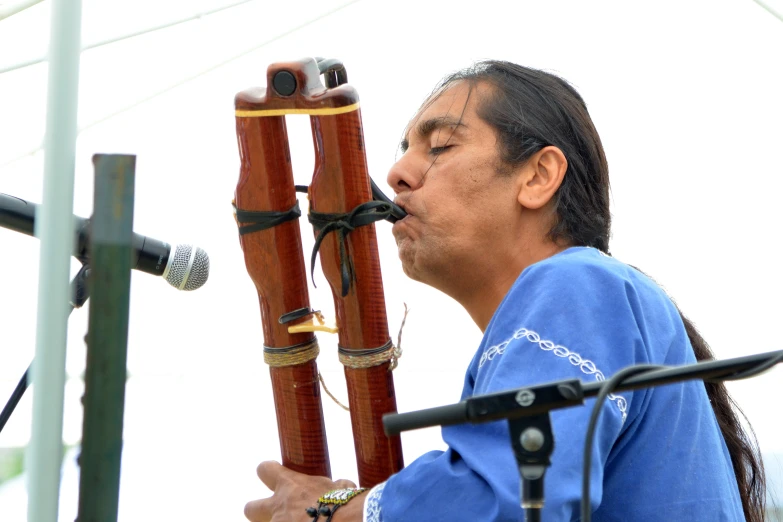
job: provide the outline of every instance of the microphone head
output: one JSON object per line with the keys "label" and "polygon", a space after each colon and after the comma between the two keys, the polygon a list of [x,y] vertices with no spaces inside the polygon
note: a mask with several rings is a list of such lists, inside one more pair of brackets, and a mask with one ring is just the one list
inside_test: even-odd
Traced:
{"label": "microphone head", "polygon": [[168,283],[180,290],[190,291],[200,288],[205,283],[208,278],[209,272],[209,257],[203,249],[186,244],[181,245],[176,245],[174,252],[170,256],[165,270],[163,276]]}

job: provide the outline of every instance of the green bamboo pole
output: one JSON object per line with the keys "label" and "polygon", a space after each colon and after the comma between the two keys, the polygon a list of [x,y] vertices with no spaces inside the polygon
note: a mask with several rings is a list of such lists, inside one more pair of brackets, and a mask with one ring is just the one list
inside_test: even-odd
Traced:
{"label": "green bamboo pole", "polygon": [[87,339],[87,361],[85,374],[84,415],[81,452],[79,460],[81,468],[77,522],[113,522],[117,520],[118,510],[125,391],[130,285],[135,156],[98,154],[93,157],[95,168],[95,195],[93,216],[91,221],[89,286],[91,298]]}

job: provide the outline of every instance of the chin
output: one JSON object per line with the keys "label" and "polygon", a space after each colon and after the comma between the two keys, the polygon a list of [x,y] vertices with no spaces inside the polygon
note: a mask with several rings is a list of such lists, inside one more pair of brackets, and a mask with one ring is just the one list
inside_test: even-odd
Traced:
{"label": "chin", "polygon": [[418,281],[417,277],[416,279],[414,272],[413,274],[403,263],[402,270],[403,268],[403,273],[410,279],[416,281]]}
{"label": "chin", "polygon": [[401,264],[402,269],[404,274],[409,278],[415,281],[421,281],[420,277],[418,276],[418,272],[415,268],[415,262],[413,254],[411,251],[406,252],[402,249],[399,249],[398,253]]}

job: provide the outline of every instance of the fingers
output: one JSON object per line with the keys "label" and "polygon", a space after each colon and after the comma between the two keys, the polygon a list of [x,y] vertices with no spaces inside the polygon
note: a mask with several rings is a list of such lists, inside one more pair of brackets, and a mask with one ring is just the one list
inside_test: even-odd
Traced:
{"label": "fingers", "polygon": [[308,476],[283,467],[280,463],[273,461],[265,461],[258,465],[257,474],[260,479],[274,494],[269,498],[248,502],[245,506],[244,512],[247,519],[252,522],[270,522],[274,520],[293,520],[303,514],[308,507],[312,507],[320,496],[333,489],[352,488],[356,487],[353,481],[344,479],[333,482],[327,477]]}
{"label": "fingers", "polygon": [[[257,466],[257,475],[268,488],[273,491],[277,491],[278,486],[282,480],[291,479],[300,474],[282,466],[281,464],[275,461],[264,461]],[[333,489],[348,488],[356,488],[356,483],[346,479],[341,479],[333,483]],[[326,481],[329,479],[322,478]]]}
{"label": "fingers", "polygon": [[339,479],[334,483],[335,485],[335,489],[352,488],[356,488],[356,484],[353,482],[349,480],[345,479]]}
{"label": "fingers", "polygon": [[258,500],[250,501],[245,505],[244,512],[245,517],[251,522],[267,522],[271,521],[273,510],[271,504],[271,499],[260,499]]}
{"label": "fingers", "polygon": [[281,475],[283,475],[289,471],[276,461],[266,461],[259,464],[256,471],[258,476],[261,480],[270,490],[275,491]]}

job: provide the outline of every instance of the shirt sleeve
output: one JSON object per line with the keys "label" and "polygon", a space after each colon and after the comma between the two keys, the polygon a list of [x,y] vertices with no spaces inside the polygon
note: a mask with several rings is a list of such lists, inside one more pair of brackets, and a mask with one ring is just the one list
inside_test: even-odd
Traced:
{"label": "shirt sleeve", "polygon": [[[529,267],[520,277],[496,312],[467,374],[465,395],[478,395],[564,379],[579,378],[588,383],[603,380],[624,367],[650,361],[645,339],[649,332],[649,317],[644,316],[637,289],[619,274],[596,265],[542,264]],[[366,518],[368,522],[416,520],[447,521],[465,519],[488,520],[524,520],[520,504],[520,481],[506,420],[475,425],[466,424],[442,428],[442,435],[449,449],[425,454],[395,475],[368,496]],[[554,522],[579,519],[585,433],[594,401],[590,398],[584,405],[550,412],[555,448],[544,481],[546,498],[541,519]],[[634,402],[640,402],[646,391],[611,395],[603,405],[596,431],[592,454],[590,501],[593,511],[601,504],[603,472],[613,446],[635,414]],[[665,311],[663,324],[670,319]]]}

